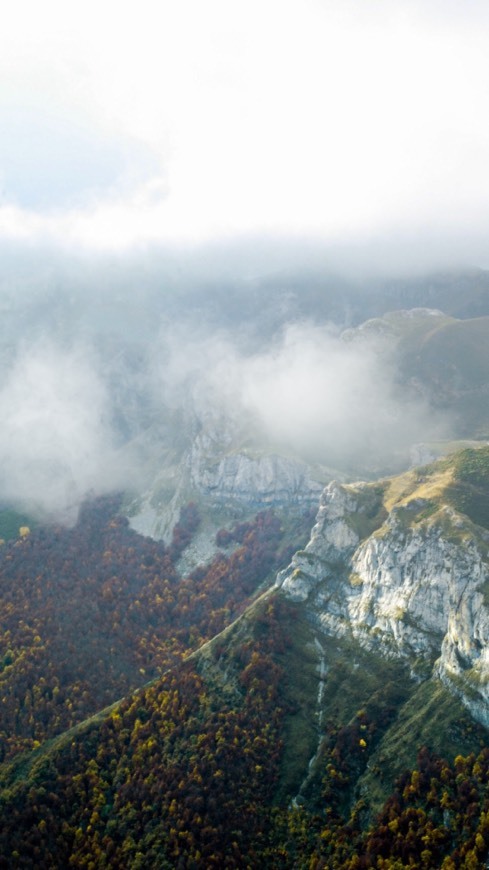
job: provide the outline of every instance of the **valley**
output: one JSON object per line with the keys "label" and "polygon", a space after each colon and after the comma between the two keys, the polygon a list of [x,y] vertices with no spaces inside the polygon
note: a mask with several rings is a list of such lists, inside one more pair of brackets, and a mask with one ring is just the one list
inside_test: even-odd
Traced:
{"label": "valley", "polygon": [[[284,339],[292,303],[289,295],[279,332],[247,332],[248,349],[229,357],[238,340],[231,328],[224,345],[233,373],[227,384],[220,361],[200,344],[208,367],[201,373],[192,364],[174,389],[167,378],[158,396],[142,356],[112,353],[121,335],[98,347],[111,390],[111,419],[117,422],[116,465],[132,470],[124,490],[106,484],[62,515],[37,499],[6,500],[0,518],[3,542],[0,548],[0,867],[65,868],[339,868],[483,868],[489,851],[489,435],[487,335],[489,320],[477,289],[473,310],[451,310],[451,284],[424,296],[448,308],[381,309],[363,322],[325,333],[321,323]],[[261,396],[248,399],[257,373],[265,385],[271,374],[299,372],[312,343],[312,354],[298,384],[309,398],[286,396],[290,427],[277,404],[277,426],[268,419]],[[334,360],[352,370],[344,404],[338,406],[321,369]],[[356,380],[363,365],[372,394],[361,397]],[[169,337],[164,364],[174,367]],[[319,423],[308,416],[317,404]]]}

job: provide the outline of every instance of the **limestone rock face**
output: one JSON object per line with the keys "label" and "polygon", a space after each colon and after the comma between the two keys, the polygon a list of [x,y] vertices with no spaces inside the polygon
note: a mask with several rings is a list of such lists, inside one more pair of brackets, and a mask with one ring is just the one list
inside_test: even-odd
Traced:
{"label": "limestone rock face", "polygon": [[311,538],[304,551],[296,553],[289,568],[279,574],[277,582],[293,600],[306,600],[312,592],[329,579],[333,582],[336,566],[349,558],[353,553],[359,541],[358,535],[351,529],[347,522],[348,514],[356,508],[356,502],[346,490],[333,481],[325,489],[321,497],[319,511],[311,534]]}
{"label": "limestone rock face", "polygon": [[[132,504],[129,514],[131,525],[137,532],[170,541],[173,528],[178,519],[180,508],[192,500],[202,504],[206,513],[221,513],[221,524],[234,516],[251,516],[267,508],[285,508],[289,511],[315,508],[319,502],[326,474],[321,470],[313,469],[305,462],[272,452],[246,450],[239,446],[239,434],[226,427],[226,421],[206,420],[206,426],[200,425],[199,432],[188,435],[182,451],[163,456],[161,468],[156,469],[150,487]],[[201,554],[211,556],[212,548]]]}
{"label": "limestone rock face", "polygon": [[413,677],[420,679],[433,673],[465,703],[477,720],[489,726],[489,612],[484,603],[484,591],[488,589],[487,532],[448,506],[441,507],[434,516],[414,522],[407,521],[401,510],[394,509],[376,529],[361,540],[354,530],[363,507],[361,489],[331,483],[324,491],[316,523],[306,548],[294,556],[290,566],[278,575],[277,583],[290,598],[304,602],[310,617],[326,634],[340,636],[352,635],[365,647],[387,657],[402,657],[411,662]]}
{"label": "limestone rock face", "polygon": [[189,474],[191,485],[204,496],[223,500],[236,499],[260,508],[266,506],[288,506],[294,504],[312,505],[318,502],[322,488],[321,484],[312,480],[306,464],[274,454],[253,457],[243,452],[231,453],[213,461],[203,457],[200,451],[195,446],[189,458]]}

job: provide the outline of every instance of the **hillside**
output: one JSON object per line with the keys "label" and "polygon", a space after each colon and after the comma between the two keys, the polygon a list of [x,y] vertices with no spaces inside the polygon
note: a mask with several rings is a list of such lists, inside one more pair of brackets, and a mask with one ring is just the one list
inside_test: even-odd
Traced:
{"label": "hillside", "polygon": [[[35,348],[9,368],[15,337],[3,349],[7,440],[19,446],[2,465],[1,493],[21,481],[27,496],[2,500],[0,529],[0,867],[13,868],[270,868],[354,870],[368,868],[484,868],[489,854],[489,410],[489,316],[485,272],[368,287],[314,279],[299,292],[291,275],[255,279],[230,295],[227,287],[173,289],[164,301],[152,285],[144,297],[148,305],[129,325],[122,306],[114,320],[105,318],[106,300],[89,307],[80,294],[53,302],[52,318],[66,343],[77,335],[78,319],[89,337],[80,359]],[[99,477],[76,477],[74,435]],[[25,417],[25,401],[35,423],[24,433],[16,427]],[[67,390],[83,401],[61,414]],[[65,365],[71,378],[58,389],[57,373]],[[95,493],[78,505],[88,480]],[[56,440],[58,431],[69,433],[68,443]],[[51,413],[57,426],[43,428]],[[32,403],[25,382],[35,385]]]}
{"label": "hillside", "polygon": [[[341,867],[483,867],[489,847],[489,756],[485,723],[489,706],[485,691],[487,524],[489,449],[466,450],[432,465],[374,483],[327,486],[310,540],[272,584],[232,622],[217,633],[197,651],[117,704],[3,765],[1,802],[3,866],[36,867]],[[193,579],[206,585],[204,570]]]}
{"label": "hillside", "polygon": [[377,339],[387,361],[398,369],[399,389],[425,397],[433,410],[446,411],[449,415],[453,436],[457,438],[487,438],[489,431],[489,415],[487,398],[489,386],[489,316],[461,319],[450,316],[438,309],[416,308],[388,312],[381,317],[368,320],[356,328],[345,331],[344,338],[355,343]]}
{"label": "hillside", "polygon": [[[246,519],[258,510],[274,507],[292,514],[316,506],[324,484],[331,480],[370,479],[399,472],[418,460],[425,461],[456,449],[453,442],[489,439],[489,316],[461,320],[434,309],[422,308],[389,312],[344,331],[335,338],[333,356],[321,356],[321,350],[308,361],[308,342],[318,341],[318,334],[308,331],[300,340],[300,351],[288,375],[307,398],[290,397],[292,416],[288,413],[289,396],[277,418],[282,425],[272,427],[274,436],[251,412],[240,405],[238,386],[232,400],[223,403],[219,392],[206,393],[205,385],[194,375],[203,392],[187,387],[179,398],[182,408],[178,414],[168,414],[160,408],[141,440],[135,439],[120,452],[122,465],[126,462],[124,450],[136,451],[143,464],[147,463],[149,482],[131,498],[126,496],[125,511],[134,530],[168,541],[182,505],[194,500],[204,516],[201,534],[195,542],[195,564],[213,554],[209,542],[230,516]],[[351,381],[345,380],[345,399],[320,367],[352,368]],[[265,375],[271,358],[281,350],[264,342]],[[252,355],[241,360],[244,371],[256,358]],[[319,348],[328,345],[327,332],[320,334]],[[274,373],[283,384],[280,364]],[[267,397],[272,408],[276,389]],[[361,380],[364,369],[371,372],[366,381]],[[301,414],[305,416],[304,428],[300,424]],[[317,432],[309,438],[308,428]]]}
{"label": "hillside", "polygon": [[[183,509],[169,546],[135,533],[117,512],[122,499],[116,497],[93,500],[85,505],[74,528],[40,527],[0,548],[0,621],[2,710],[0,720],[0,755],[2,760],[33,747],[67,729],[160,674],[217,633],[241,611],[291,551],[291,539],[285,543],[286,528],[272,512],[258,514],[254,519],[221,533],[211,563],[184,577],[176,567],[200,522],[194,504]],[[306,535],[307,520],[296,523],[295,535]]]}

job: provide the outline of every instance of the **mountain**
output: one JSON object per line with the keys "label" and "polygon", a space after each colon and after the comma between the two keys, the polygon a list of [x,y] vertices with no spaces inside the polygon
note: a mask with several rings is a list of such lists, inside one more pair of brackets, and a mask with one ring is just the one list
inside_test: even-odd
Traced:
{"label": "mountain", "polygon": [[[2,852],[11,866],[218,867],[270,866],[351,868],[384,866],[483,867],[489,844],[489,753],[486,749],[488,712],[486,651],[488,623],[485,592],[489,534],[489,448],[467,449],[425,467],[373,483],[327,485],[309,541],[278,574],[275,584],[255,585],[255,599],[228,626],[197,643],[197,650],[124,699],[36,746],[28,756],[11,751],[1,770]],[[221,563],[223,577],[243,563],[247,547],[256,550],[256,533],[250,528],[223,533],[219,542],[228,546],[233,535],[245,542],[228,564]],[[270,517],[262,527],[262,544],[279,543],[283,533]],[[203,569],[194,578],[195,590],[209,588]],[[159,573],[156,561],[150,561],[151,589]],[[10,549],[36,545],[29,535]],[[142,606],[150,578],[137,593]],[[37,601],[46,593],[38,580]],[[139,538],[124,527],[132,543]]]}
{"label": "mountain", "polygon": [[485,316],[463,319],[452,317],[437,309],[412,309],[388,312],[380,318],[374,318],[345,333],[344,337],[354,343],[363,341],[368,337],[384,342],[384,354],[394,353],[394,361],[399,373],[399,382],[402,387],[427,398],[432,408],[448,411],[455,437],[487,437],[489,430],[488,405],[487,401],[489,361],[488,351],[489,317]]}
{"label": "mountain", "polygon": [[[107,317],[112,297],[85,300],[78,287],[70,296],[50,299],[49,316],[58,342],[76,342],[80,324],[94,366],[74,382],[81,395],[90,383],[104,384],[103,432],[111,432],[111,448],[100,459],[100,486],[78,507],[71,441],[58,462],[72,503],[50,512],[36,486],[36,445],[50,442],[39,415],[20,444],[20,469],[31,474],[32,498],[14,500],[7,492],[15,457],[3,462],[0,567],[0,867],[228,868],[483,868],[489,854],[489,662],[489,410],[489,307],[485,271],[365,285],[340,279],[276,274],[202,288],[169,275],[166,295],[150,275],[126,311],[131,280],[122,283],[113,319]],[[5,308],[12,329],[1,350],[9,401],[3,404],[7,422],[25,419],[26,381],[52,383],[58,430],[65,426],[50,368],[65,357],[36,350],[45,312],[41,294],[33,311]],[[34,358],[15,350],[18,325],[33,342]],[[53,451],[47,454],[46,488],[59,471]]]}
{"label": "mountain", "polygon": [[240,522],[231,530],[220,530],[215,544],[216,554],[209,564],[185,575],[179,570],[184,552],[199,526],[199,515],[193,503],[183,509],[168,546],[133,532],[118,512],[122,498],[108,497],[86,503],[74,528],[40,526],[4,544],[0,551],[0,619],[2,716],[0,722],[0,758],[8,759],[66,730],[164,672],[218,632],[246,607],[263,583],[270,583],[278,566],[291,555],[294,541],[305,540],[310,519],[307,515],[293,526],[269,512],[259,513],[251,522]]}
{"label": "mountain", "polygon": [[289,567],[278,574],[277,585],[291,600],[303,603],[309,622],[328,637],[356,644],[368,655],[404,663],[415,686],[428,680],[443,686],[468,709],[473,718],[485,726],[489,726],[487,651],[489,627],[487,605],[489,522],[489,448],[465,450],[430,466],[417,468],[399,477],[371,484],[329,485],[323,494],[317,520],[306,548],[296,553]]}
{"label": "mountain", "polygon": [[[233,405],[202,387],[196,394],[193,383],[182,387],[179,413],[158,409],[143,436],[135,439],[124,448],[133,459],[137,451],[140,465],[147,467],[147,484],[124,506],[132,529],[168,541],[181,508],[190,500],[198,503],[203,519],[200,533],[187,555],[189,567],[212,556],[215,532],[232,517],[249,518],[256,510],[273,507],[296,514],[316,504],[327,481],[378,477],[436,457],[474,440],[489,439],[489,404],[486,400],[489,387],[489,317],[459,320],[436,309],[423,308],[390,312],[343,331],[334,344],[334,354],[346,365],[373,370],[366,387],[372,391],[372,399],[357,395],[353,386],[348,401],[358,402],[358,412],[340,405],[327,411],[328,396],[321,391],[328,388],[315,371],[321,359],[310,364],[300,379],[301,388],[312,393],[306,409],[308,414],[326,420],[313,440],[287,437],[291,422],[283,421],[284,436],[273,439],[251,412],[242,408],[237,397]],[[387,382],[379,387],[375,380],[387,377]],[[307,354],[307,334],[301,346]],[[372,347],[375,351],[375,364],[371,363]],[[123,449],[121,463],[126,465]]]}

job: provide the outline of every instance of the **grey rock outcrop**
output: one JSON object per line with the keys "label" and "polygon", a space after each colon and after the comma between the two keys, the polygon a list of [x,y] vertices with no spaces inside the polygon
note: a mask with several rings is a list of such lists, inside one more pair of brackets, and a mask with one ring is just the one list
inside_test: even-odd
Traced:
{"label": "grey rock outcrop", "polygon": [[293,600],[302,601],[306,600],[314,589],[328,581],[334,582],[338,564],[345,562],[353,553],[360,539],[347,523],[348,514],[356,508],[356,502],[346,489],[333,482],[323,491],[315,524],[312,531],[310,540],[305,549],[295,554],[290,566],[278,575],[277,582]]}
{"label": "grey rock outcrop", "polygon": [[485,542],[486,532],[448,506],[443,506],[432,516],[414,523],[408,521],[401,511],[394,509],[380,526],[361,541],[354,530],[356,516],[362,509],[362,492],[353,486],[330,484],[323,493],[317,521],[306,549],[295,555],[289,567],[278,575],[277,583],[290,598],[305,602],[309,615],[326,634],[338,636],[353,636],[363,646],[383,656],[405,658],[411,663],[413,678],[434,674],[462,700],[477,720],[489,726],[489,611],[485,604],[484,592],[488,587],[489,571]]}
{"label": "grey rock outcrop", "polygon": [[275,454],[256,456],[237,451],[216,459],[205,457],[196,445],[189,454],[189,478],[192,488],[207,498],[215,498],[221,501],[234,500],[245,502],[251,507],[306,505],[317,504],[323,487],[319,482],[312,479],[310,471],[305,463]]}
{"label": "grey rock outcrop", "polygon": [[181,507],[192,500],[202,503],[207,514],[220,514],[221,524],[236,516],[250,516],[261,510],[272,507],[292,511],[314,507],[318,504],[328,471],[313,468],[303,461],[272,452],[247,450],[233,445],[225,430],[217,431],[215,426],[208,426],[200,431],[182,453],[164,461],[161,470],[157,470],[150,486],[130,507],[129,514],[131,526],[140,533],[169,540]]}

